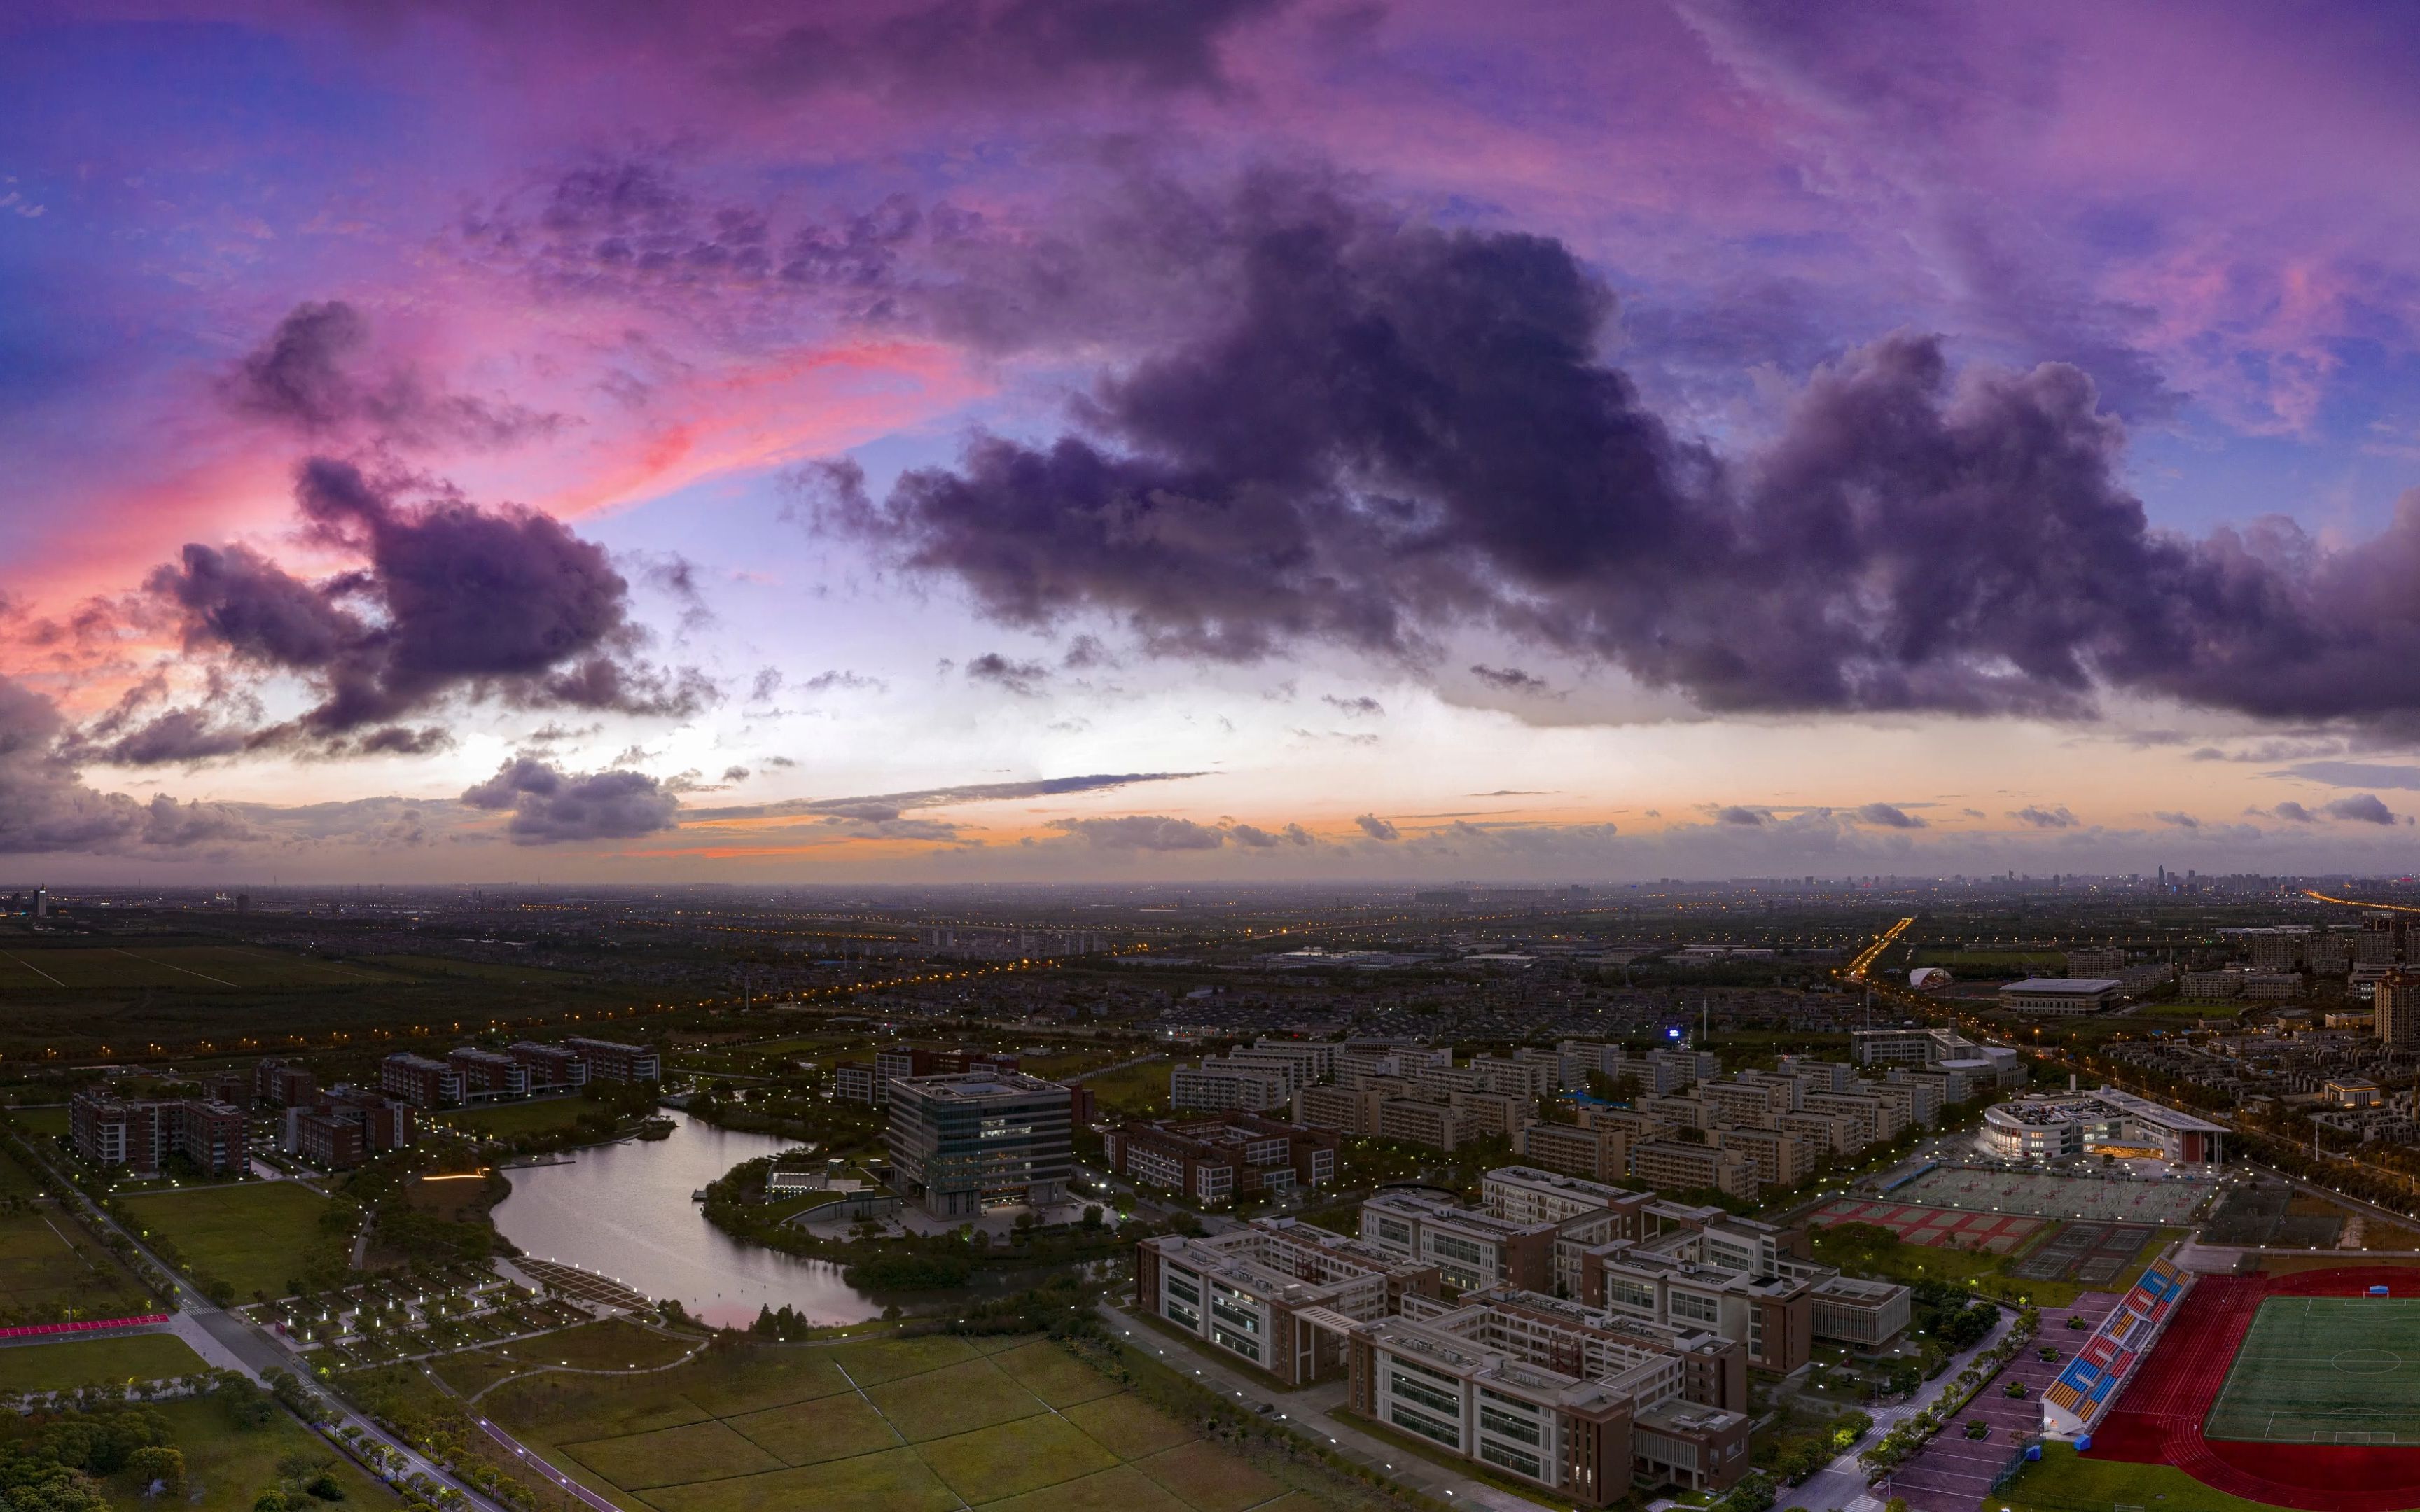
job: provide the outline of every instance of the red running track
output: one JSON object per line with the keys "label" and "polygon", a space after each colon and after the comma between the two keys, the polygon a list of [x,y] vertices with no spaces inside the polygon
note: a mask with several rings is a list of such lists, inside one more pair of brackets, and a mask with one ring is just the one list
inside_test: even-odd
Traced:
{"label": "red running track", "polygon": [[2420,1448],[2257,1443],[2204,1439],[2201,1428],[2261,1301],[2270,1296],[2363,1295],[2370,1285],[2390,1285],[2399,1296],[2420,1288],[2420,1270],[2357,1266],[2273,1277],[2205,1277],[2195,1286],[2151,1354],[2093,1436],[2089,1458],[2174,1465],[2206,1485],[2234,1496],[2310,1512],[2397,1512],[2420,1505]]}

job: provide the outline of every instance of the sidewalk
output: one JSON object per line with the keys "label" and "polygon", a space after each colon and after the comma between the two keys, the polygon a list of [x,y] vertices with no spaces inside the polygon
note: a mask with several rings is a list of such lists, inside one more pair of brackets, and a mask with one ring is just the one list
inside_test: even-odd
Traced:
{"label": "sidewalk", "polygon": [[1493,1512],[1537,1512],[1539,1503],[1512,1495],[1385,1443],[1328,1415],[1330,1409],[1343,1404],[1347,1384],[1336,1380],[1295,1392],[1274,1392],[1229,1368],[1207,1351],[1194,1350],[1138,1321],[1121,1308],[1105,1302],[1098,1305],[1099,1314],[1137,1347],[1164,1357],[1168,1365],[1199,1377],[1202,1383],[1250,1409],[1265,1401],[1274,1405],[1272,1416],[1326,1443],[1347,1458],[1376,1470],[1394,1482],[1451,1504],[1486,1508]]}

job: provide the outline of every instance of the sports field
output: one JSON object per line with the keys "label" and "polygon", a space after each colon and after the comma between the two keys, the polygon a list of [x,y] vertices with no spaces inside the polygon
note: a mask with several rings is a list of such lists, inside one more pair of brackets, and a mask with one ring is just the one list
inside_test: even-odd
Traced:
{"label": "sports field", "polygon": [[2359,1297],[2272,1297],[2261,1303],[2203,1428],[2207,1438],[2257,1443],[2319,1444],[2420,1444],[2420,1300]]}
{"label": "sports field", "polygon": [[1280,1483],[1249,1461],[1210,1443],[1048,1341],[935,1336],[712,1353],[671,1369],[617,1379],[551,1375],[502,1385],[481,1399],[482,1410],[633,1512],[744,1512],[751,1507],[815,1507],[821,1512],[950,1512],[973,1505],[1019,1512],[1322,1512],[1333,1504]]}
{"label": "sports field", "polygon": [[1900,1203],[1840,1199],[1828,1204],[1810,1217],[1814,1224],[1869,1223],[1888,1228],[1904,1242],[2003,1255],[2012,1253],[2048,1221],[2038,1218],[1931,1208]]}
{"label": "sports field", "polygon": [[1886,1195],[1888,1200],[1970,1211],[2176,1227],[2217,1190],[2207,1180],[2119,1180],[2094,1174],[2074,1175],[1945,1165],[1895,1187]]}

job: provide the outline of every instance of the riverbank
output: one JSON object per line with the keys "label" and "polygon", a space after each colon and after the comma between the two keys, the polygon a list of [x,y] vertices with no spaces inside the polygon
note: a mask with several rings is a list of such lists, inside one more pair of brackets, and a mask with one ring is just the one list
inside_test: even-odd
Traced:
{"label": "riverbank", "polygon": [[741,1163],[708,1185],[703,1210],[707,1221],[734,1239],[787,1254],[845,1267],[851,1284],[873,1290],[911,1291],[958,1288],[986,1268],[1044,1268],[1086,1263],[1125,1255],[1137,1240],[1154,1231],[1151,1226],[1135,1220],[1115,1227],[1105,1223],[1060,1225],[1013,1230],[1005,1243],[994,1243],[989,1235],[966,1225],[938,1235],[887,1234],[880,1239],[843,1240],[819,1236],[789,1221],[789,1212],[761,1199],[773,1160],[768,1155]]}

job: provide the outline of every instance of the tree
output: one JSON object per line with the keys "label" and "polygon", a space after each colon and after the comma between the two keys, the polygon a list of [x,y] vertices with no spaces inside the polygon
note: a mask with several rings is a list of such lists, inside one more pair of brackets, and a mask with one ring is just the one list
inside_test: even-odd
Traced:
{"label": "tree", "polygon": [[156,1484],[161,1490],[169,1494],[181,1493],[185,1488],[186,1471],[184,1457],[177,1448],[165,1445],[149,1445],[136,1451],[129,1459],[129,1470],[147,1484]]}

